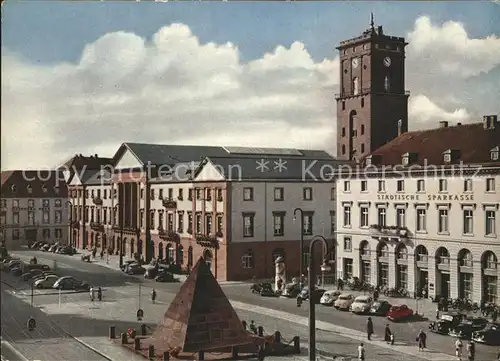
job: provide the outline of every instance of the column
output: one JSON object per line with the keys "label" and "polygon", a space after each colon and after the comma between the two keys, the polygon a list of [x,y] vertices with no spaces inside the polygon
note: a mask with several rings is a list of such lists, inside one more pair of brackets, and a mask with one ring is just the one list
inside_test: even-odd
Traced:
{"label": "column", "polygon": [[[357,277],[361,280],[361,270],[362,262],[359,248],[353,248],[353,253],[352,257],[353,261],[353,277]],[[350,242],[354,243],[354,241],[352,237]]]}
{"label": "column", "polygon": [[440,289],[438,289],[436,273],[437,273],[436,265],[436,261],[435,257],[429,254],[428,257],[428,279],[429,287],[428,296],[434,298],[439,293],[440,295]]}
{"label": "column", "polygon": [[397,265],[396,267],[396,262],[395,247],[388,245],[390,250],[389,255],[389,282],[388,287],[391,288],[395,288],[396,286],[396,279],[398,276],[397,271],[398,273]]}
{"label": "column", "polygon": [[377,252],[376,250],[372,250],[371,253],[371,280],[373,285],[379,285],[378,268],[378,257]]}
{"label": "column", "polygon": [[473,260],[473,284],[472,301],[480,303],[480,302],[483,297],[483,276],[481,260],[480,259],[478,260]]}
{"label": "column", "polygon": [[459,295],[459,278],[458,260],[456,259],[450,259],[450,297],[454,299],[458,297]]}
{"label": "column", "polygon": [[408,272],[408,292],[409,290],[411,296],[414,296],[417,288],[415,274],[416,276],[416,265],[415,256],[413,252],[412,254],[408,254],[407,268]]}

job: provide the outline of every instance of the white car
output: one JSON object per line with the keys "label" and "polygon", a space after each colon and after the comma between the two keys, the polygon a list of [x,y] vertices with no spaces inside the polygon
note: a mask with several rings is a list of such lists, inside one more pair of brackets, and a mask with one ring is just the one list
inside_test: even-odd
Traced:
{"label": "white car", "polygon": [[343,295],[342,293],[334,303],[334,307],[339,310],[345,310],[345,311],[349,310],[351,305],[354,301],[354,296],[351,294],[344,293]]}
{"label": "white car", "polygon": [[46,288],[53,288],[54,285],[59,278],[57,275],[49,275],[42,279],[40,279],[35,281],[34,286],[37,288],[43,289]]}
{"label": "white car", "polygon": [[354,302],[351,304],[350,309],[352,313],[361,314],[369,313],[373,303],[373,299],[369,296],[366,296],[362,295],[364,296],[359,296],[355,298]]}
{"label": "white car", "polygon": [[327,306],[332,306],[333,304],[338,298],[341,293],[340,291],[334,290],[327,290],[323,295],[320,300],[320,304]]}

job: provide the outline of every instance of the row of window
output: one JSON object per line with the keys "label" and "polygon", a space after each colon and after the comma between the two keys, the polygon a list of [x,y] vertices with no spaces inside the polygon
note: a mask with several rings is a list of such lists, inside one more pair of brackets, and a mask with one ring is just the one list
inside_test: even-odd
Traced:
{"label": "row of window", "polygon": [[[45,208],[50,208],[50,199],[43,199],[42,202],[42,207]],[[60,199],[55,199],[53,203],[54,203],[54,207],[58,208],[62,207],[62,200]],[[13,199],[12,202],[12,208],[18,208],[20,207],[20,203],[18,199]],[[35,208],[35,199],[28,199],[28,208]],[[7,208],[6,199],[1,199],[1,208]]]}
{"label": "row of window", "polygon": [[[485,236],[496,236],[496,211],[493,209],[484,209],[485,222],[484,224]],[[446,208],[439,208],[437,217],[438,233],[445,234],[449,234],[450,218],[450,209]],[[462,231],[464,235],[473,235],[474,231],[474,209],[462,209]],[[427,222],[428,210],[424,207],[416,209],[416,226],[415,230],[418,232],[427,232]],[[403,207],[396,208],[395,226],[402,228],[407,227],[407,209]],[[360,205],[360,215],[359,224],[360,228],[367,228],[370,226],[369,207]],[[387,208],[383,207],[377,207],[377,225],[383,227],[388,226],[387,221]],[[348,228],[352,226],[351,209],[351,205],[343,205],[343,226]]]}
{"label": "row of window", "polygon": [[[485,178],[485,192],[495,192],[495,178]],[[472,179],[465,179],[463,182],[463,192],[473,192],[473,183]],[[448,179],[439,179],[439,192],[448,192]],[[405,180],[396,180],[396,192],[405,192]],[[417,192],[426,192],[425,180],[421,179],[417,181]],[[386,180],[378,180],[378,192],[386,192]],[[368,192],[368,181],[363,179],[360,183],[360,192]],[[344,181],[343,188],[344,192],[351,192],[351,181]]]}
{"label": "row of window", "polygon": [[[43,229],[42,232],[42,239],[47,240],[51,238],[51,230],[49,229]],[[12,239],[15,240],[19,240],[20,238],[20,230],[16,228],[12,228]],[[58,240],[62,239],[62,233],[63,235],[62,229],[56,228],[54,231],[54,238]]]}
{"label": "row of window", "polygon": [[[62,224],[62,211],[57,209],[54,213],[53,224]],[[44,210],[42,213],[42,224],[51,224],[50,214],[50,210]],[[27,225],[36,225],[36,220],[35,213],[37,212],[32,211],[28,211],[28,220]],[[20,225],[20,212],[12,212],[12,225]],[[6,216],[1,214],[0,219],[0,224],[7,224]]]}
{"label": "row of window", "polygon": [[[26,187],[28,194],[32,194],[33,192],[33,188],[31,184],[28,184]],[[43,184],[41,185],[41,189],[43,193],[47,193],[48,191],[47,185]],[[17,191],[17,187],[16,185],[12,185],[11,188],[12,193],[16,193]],[[59,187],[55,186],[53,189],[56,194],[59,193]]]}
{"label": "row of window", "polygon": [[[275,187],[273,191],[274,201],[285,201],[285,193],[283,187]],[[254,191],[253,187],[244,187],[243,190],[243,201],[254,201]],[[313,187],[303,187],[302,190],[302,199],[306,201],[313,201]],[[335,199],[335,188],[331,188],[331,200]]]}

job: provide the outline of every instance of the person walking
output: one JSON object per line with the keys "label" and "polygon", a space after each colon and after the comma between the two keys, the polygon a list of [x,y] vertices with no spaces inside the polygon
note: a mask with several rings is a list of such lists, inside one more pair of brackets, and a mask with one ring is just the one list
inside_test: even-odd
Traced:
{"label": "person walking", "polygon": [[417,339],[419,351],[424,351],[424,350],[426,347],[426,335],[425,333],[421,328],[417,337]]}
{"label": "person walking", "polygon": [[474,361],[475,357],[475,344],[473,340],[470,340],[467,346],[467,352],[468,360],[470,361]]}
{"label": "person walking", "polygon": [[371,340],[371,336],[374,332],[374,328],[372,319],[370,318],[372,317],[368,317],[367,322],[367,330],[366,328],[367,334],[367,339],[370,340]]}
{"label": "person walking", "polygon": [[363,361],[365,360],[365,354],[364,343],[363,345],[362,341],[358,347],[358,360]]}
{"label": "person walking", "polygon": [[153,304],[155,304],[156,299],[157,297],[157,293],[155,289],[153,289],[151,293],[151,299]]}
{"label": "person walking", "polygon": [[94,301],[95,297],[95,290],[93,286],[91,286],[89,291],[90,293],[90,298],[92,302]]}
{"label": "person walking", "polygon": [[462,359],[463,344],[461,340],[460,339],[457,339],[456,343],[455,341],[455,352],[457,359],[457,360],[461,361]]}
{"label": "person walking", "polygon": [[384,341],[388,343],[392,342],[391,341],[391,337],[392,333],[390,329],[389,324],[386,324],[384,332]]}
{"label": "person walking", "polygon": [[97,291],[97,295],[98,301],[102,301],[102,288],[100,287],[98,287]]}

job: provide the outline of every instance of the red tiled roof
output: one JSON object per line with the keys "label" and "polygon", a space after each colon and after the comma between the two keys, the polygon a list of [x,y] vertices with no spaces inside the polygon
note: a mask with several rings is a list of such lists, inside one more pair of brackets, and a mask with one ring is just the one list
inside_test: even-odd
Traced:
{"label": "red tiled roof", "polygon": [[403,134],[371,153],[372,156],[380,157],[376,162],[377,164],[390,165],[394,165],[401,164],[403,154],[408,153],[418,153],[418,159],[412,164],[445,165],[444,160],[443,153],[448,150],[457,150],[460,152],[458,161],[453,163],[463,162],[465,164],[473,164],[492,163],[490,150],[500,144],[500,123],[497,123],[495,129],[484,129],[483,123],[474,123],[461,125],[444,127],[419,131],[408,132]]}
{"label": "red tiled roof", "polygon": [[51,170],[15,170],[2,172],[1,176],[2,180],[1,189],[1,194],[3,198],[67,198],[68,192],[64,177],[61,171]]}

